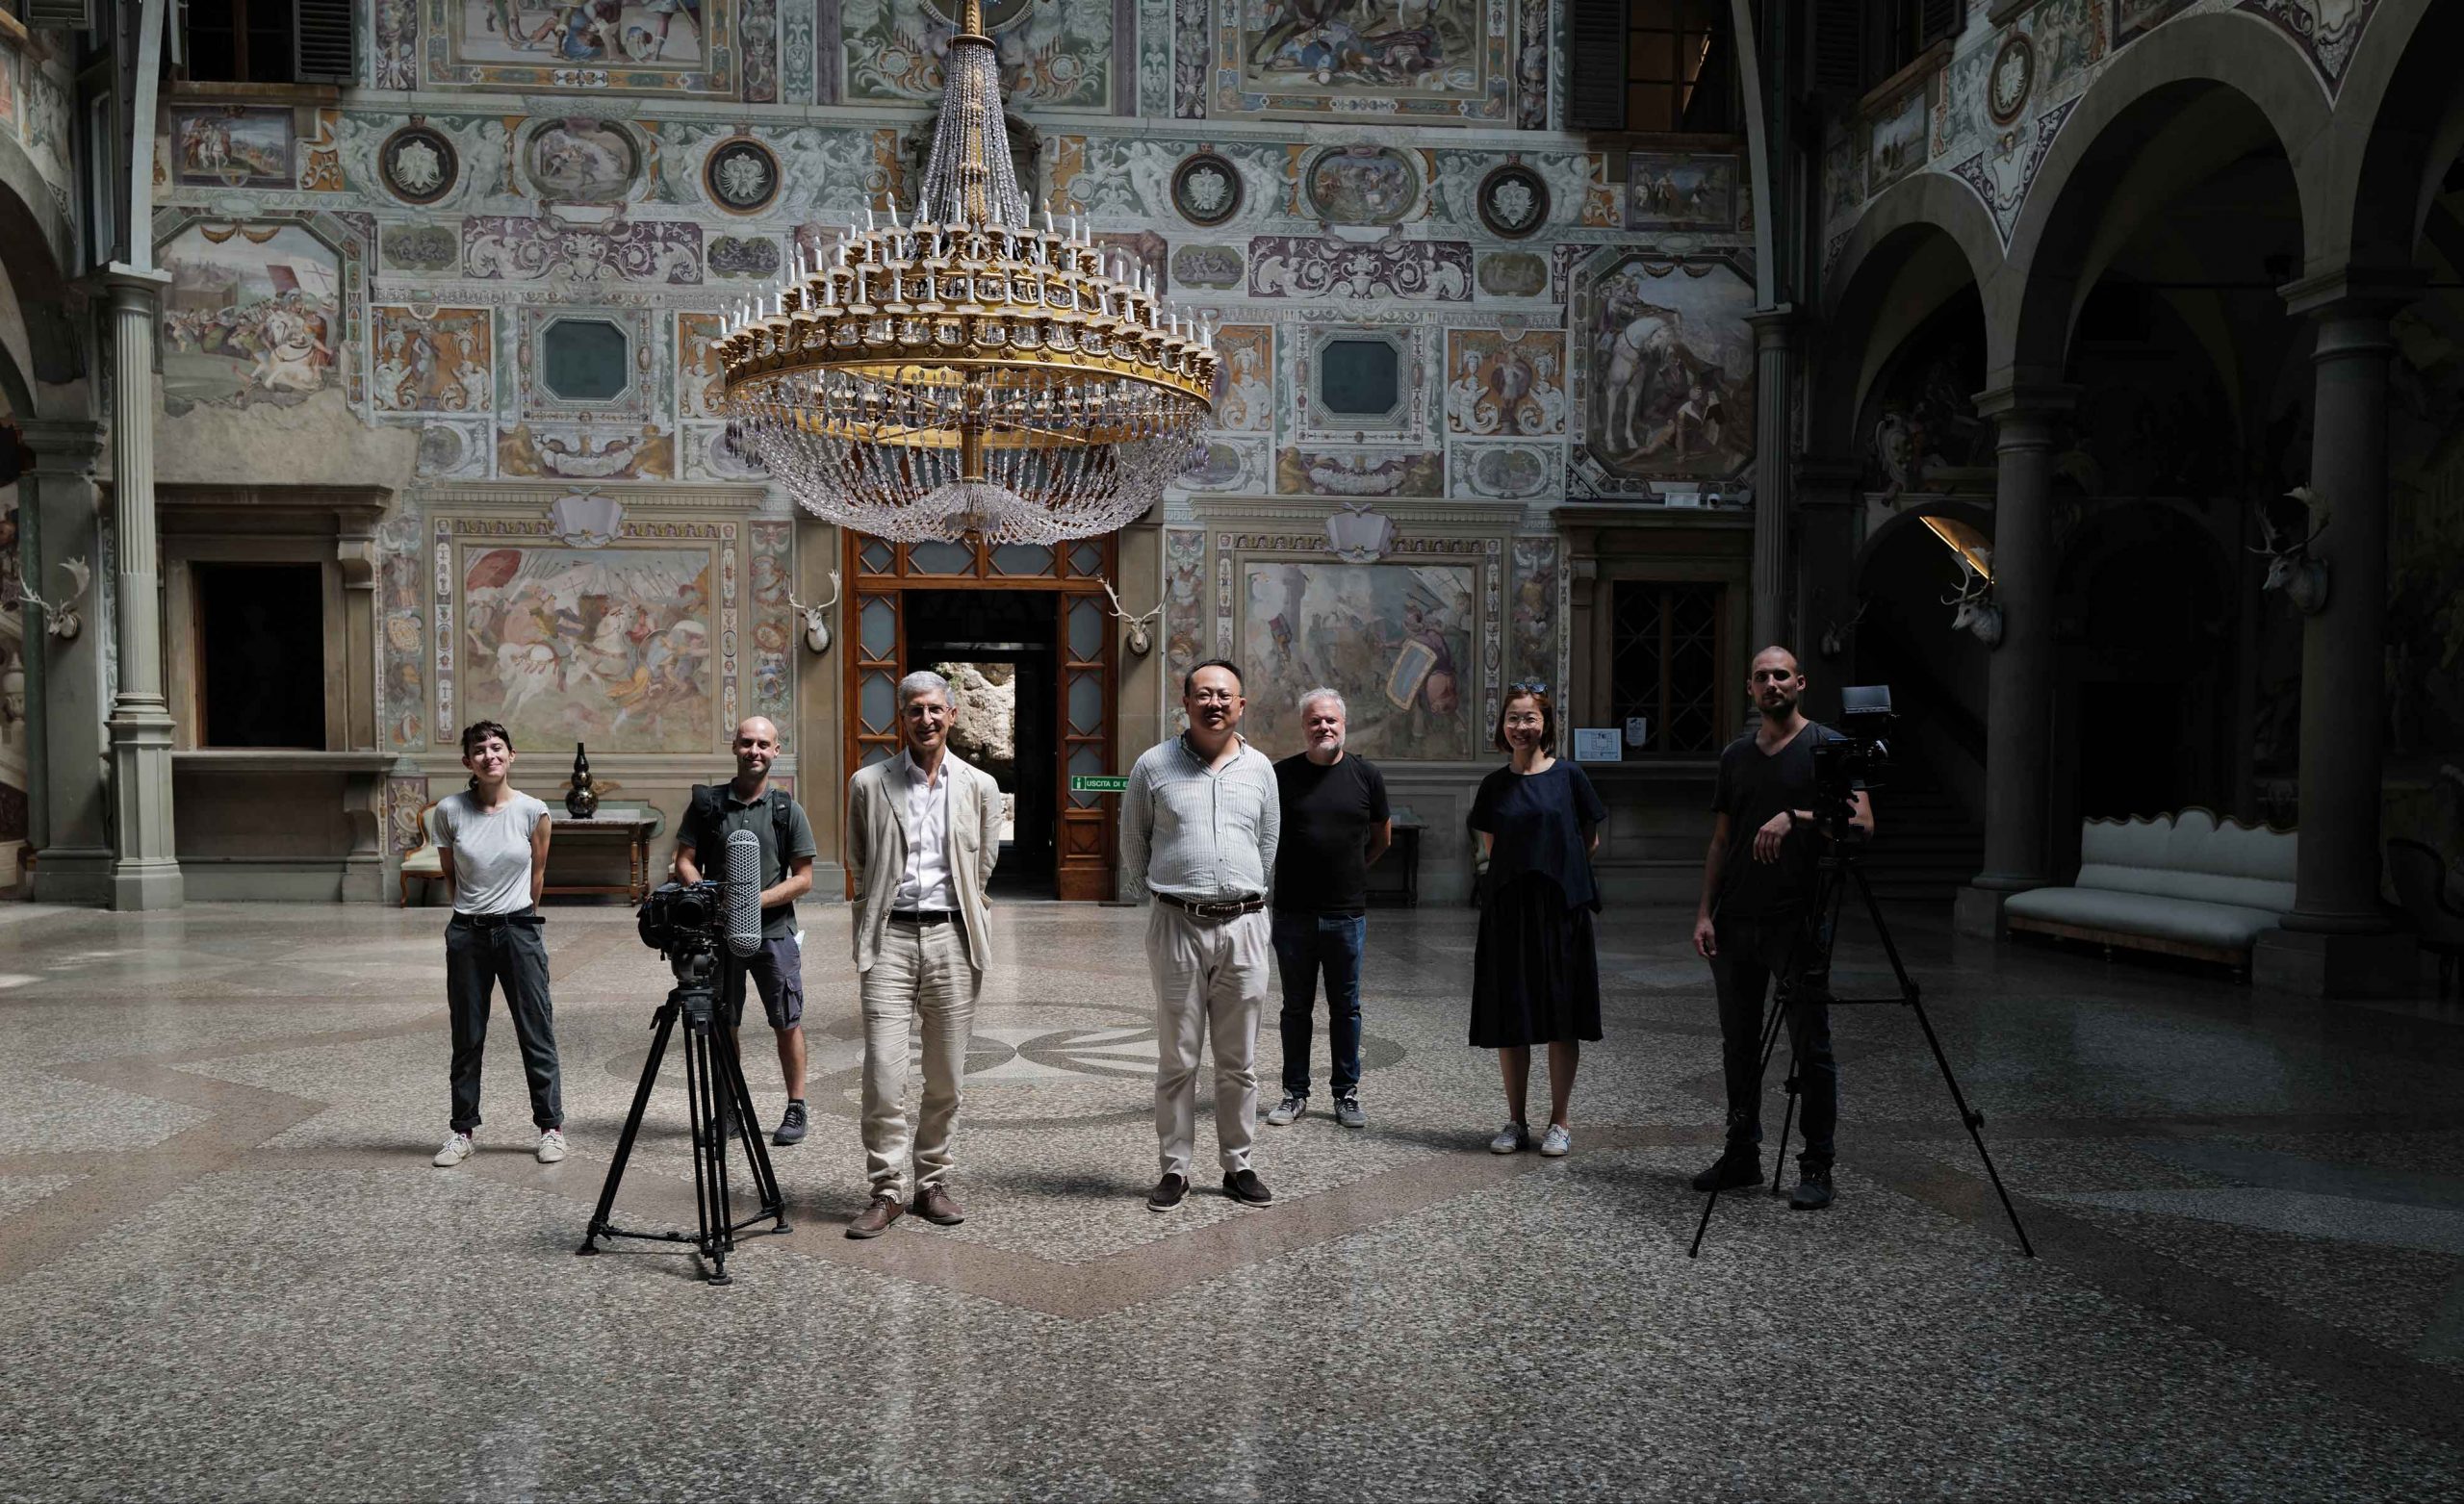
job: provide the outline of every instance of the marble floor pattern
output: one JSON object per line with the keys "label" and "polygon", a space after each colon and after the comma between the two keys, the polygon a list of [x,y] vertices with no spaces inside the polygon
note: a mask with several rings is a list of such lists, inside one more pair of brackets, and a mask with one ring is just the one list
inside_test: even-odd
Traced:
{"label": "marble floor pattern", "polygon": [[[1336,1126],[1322,1087],[1297,1125],[1258,1130],[1272,1208],[1243,1210],[1214,1191],[1212,1130],[1201,1109],[1198,1188],[1177,1215],[1150,1214],[1152,1031],[1138,914],[1110,907],[1006,905],[968,1063],[954,1230],[904,1219],[875,1242],[839,1236],[864,1196],[856,1102],[860,1048],[843,907],[806,908],[812,1136],[775,1155],[794,1232],[746,1242],[720,1290],[664,1247],[574,1259],[670,979],[621,908],[552,907],[549,932],[573,1158],[537,1165],[509,1023],[492,1029],[479,1155],[452,1172],[426,1163],[446,1127],[441,912],[208,905],[156,917],[14,905],[0,912],[0,1497],[144,1499],[1384,1499],[2433,1498],[2464,1491],[2464,1014],[2425,1001],[2321,1005],[2256,992],[2202,970],[1956,941],[1933,916],[1903,916],[1898,934],[2040,1257],[2023,1259],[1907,1009],[1843,1007],[1839,1205],[1813,1216],[1756,1192],[1723,1198],[1700,1261],[1685,1256],[1702,1202],[1682,1185],[1719,1139],[1719,1082],[1709,984],[1678,911],[1612,911],[1601,924],[1607,1038],[1584,1051],[1568,1159],[1486,1154],[1502,1110],[1493,1057],[1463,1045],[1472,917],[1458,908],[1373,914],[1366,983],[1366,1132]],[[690,1217],[680,1073],[672,1065],[625,1186],[629,1221]],[[1835,982],[1850,997],[1883,989],[1880,953],[1850,927]],[[746,1050],[755,1097],[775,1120],[780,1079],[760,1031]],[[1270,1005],[1258,1050],[1266,1104],[1281,1068]]]}

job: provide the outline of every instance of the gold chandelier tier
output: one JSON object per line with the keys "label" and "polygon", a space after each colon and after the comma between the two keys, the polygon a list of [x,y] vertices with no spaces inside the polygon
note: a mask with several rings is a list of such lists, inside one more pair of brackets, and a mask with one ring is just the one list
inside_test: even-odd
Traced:
{"label": "gold chandelier tier", "polygon": [[1011,166],[992,44],[984,32],[980,0],[964,0],[960,33],[951,39],[941,115],[913,218],[903,223],[893,197],[886,224],[841,235],[813,265],[799,252],[783,285],[736,310],[720,346],[732,440],[817,517],[885,538],[908,542],[980,534],[994,542],[1052,542],[1111,531],[1145,512],[1197,453],[1218,380],[1212,330],[1166,308],[1148,278],[1077,226],[1033,228]]}

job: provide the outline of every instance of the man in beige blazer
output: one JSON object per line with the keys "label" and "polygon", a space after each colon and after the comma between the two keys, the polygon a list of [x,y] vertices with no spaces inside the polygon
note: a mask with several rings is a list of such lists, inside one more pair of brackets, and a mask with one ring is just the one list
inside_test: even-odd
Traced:
{"label": "man in beige blazer", "polygon": [[[976,1000],[991,949],[985,892],[998,854],[1003,802],[994,779],[946,751],[953,711],[949,685],[939,675],[918,671],[900,680],[897,701],[904,749],[898,757],[860,769],[849,779],[849,867],[855,880],[854,950],[865,1032],[861,1131],[872,1197],[847,1229],[849,1238],[876,1237],[907,1210],[911,1152],[914,1173],[912,1210],[934,1224],[954,1225],[964,1219],[946,1184],[953,1163],[950,1147]],[[921,1014],[925,1083],[919,1120],[911,1135],[904,1106],[911,1020]]]}

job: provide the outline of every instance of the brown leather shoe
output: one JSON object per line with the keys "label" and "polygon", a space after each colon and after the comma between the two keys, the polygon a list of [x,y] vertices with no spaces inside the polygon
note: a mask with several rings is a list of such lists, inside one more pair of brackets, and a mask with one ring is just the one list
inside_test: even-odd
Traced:
{"label": "brown leather shoe", "polygon": [[904,1212],[905,1209],[897,1197],[886,1194],[878,1194],[873,1197],[867,1208],[848,1224],[844,1235],[850,1238],[861,1239],[878,1236]]}
{"label": "brown leather shoe", "polygon": [[926,1220],[941,1226],[955,1226],[964,1221],[963,1210],[943,1187],[937,1184],[923,1187],[914,1198],[911,1210]]}

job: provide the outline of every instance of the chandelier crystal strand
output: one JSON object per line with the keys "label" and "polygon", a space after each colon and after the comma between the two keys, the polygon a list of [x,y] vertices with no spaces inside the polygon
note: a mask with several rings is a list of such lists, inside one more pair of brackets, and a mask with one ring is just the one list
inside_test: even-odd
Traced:
{"label": "chandelier crystal strand", "polygon": [[911,219],[894,196],[818,255],[798,254],[780,287],[733,311],[720,347],[733,444],[766,468],[801,507],[830,522],[903,543],[979,535],[990,542],[1052,543],[1112,531],[1142,515],[1197,456],[1218,379],[1212,329],[1161,305],[1151,277],[1071,222],[1035,227],[1011,164],[993,45],[984,32],[981,0],[964,0],[959,34],[950,41],[940,119]]}

